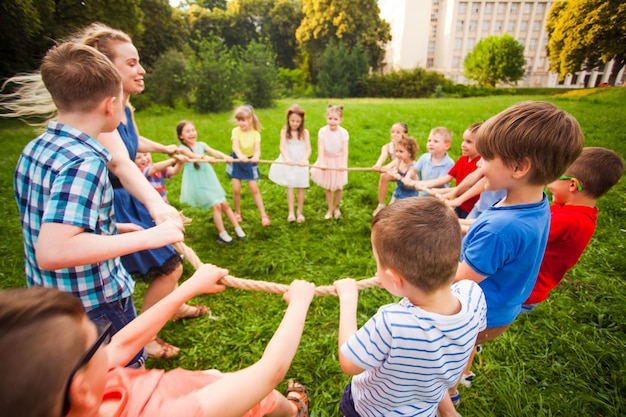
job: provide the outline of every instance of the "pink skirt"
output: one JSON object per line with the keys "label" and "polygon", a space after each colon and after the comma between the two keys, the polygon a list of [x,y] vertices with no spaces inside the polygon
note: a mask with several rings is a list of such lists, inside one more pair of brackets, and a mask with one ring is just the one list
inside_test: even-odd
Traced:
{"label": "pink skirt", "polygon": [[[324,189],[333,191],[338,190],[342,190],[348,181],[348,171],[330,170],[315,168],[317,166],[321,166],[322,164],[319,159],[314,164],[310,171],[311,171],[311,178],[313,182]],[[325,167],[334,168],[342,167],[343,156],[325,156]]]}

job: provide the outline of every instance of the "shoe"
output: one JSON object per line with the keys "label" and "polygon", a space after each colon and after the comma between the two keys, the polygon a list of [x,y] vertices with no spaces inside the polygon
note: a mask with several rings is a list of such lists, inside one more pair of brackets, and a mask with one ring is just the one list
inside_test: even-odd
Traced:
{"label": "shoe", "polygon": [[231,240],[229,241],[226,240],[219,236],[218,235],[217,240],[216,238],[217,242],[225,244],[230,244],[234,243],[234,241],[231,237]]}
{"label": "shoe", "polygon": [[459,391],[458,393],[458,390],[456,394],[452,396],[452,394],[450,397],[455,408],[457,408],[460,406],[461,402],[461,397]]}
{"label": "shoe", "polygon": [[261,218],[261,223],[263,227],[267,227],[270,226],[271,223],[270,218],[268,215],[262,215]]}
{"label": "shoe", "polygon": [[324,217],[324,219],[328,219],[327,220],[332,218],[333,216],[332,211],[331,213],[330,211],[326,213]]}
{"label": "shoe", "polygon": [[177,356],[180,350],[179,348],[168,343],[157,337],[153,338],[145,347],[148,357],[158,359],[169,359]]}
{"label": "shoe", "polygon": [[210,314],[210,310],[207,306],[201,305],[195,305],[183,304],[178,310],[172,317],[172,320],[177,321],[184,319],[198,318],[208,314]]}
{"label": "shoe", "polygon": [[475,374],[471,372],[470,373],[461,375],[460,384],[467,388],[471,388],[473,379],[475,376]]}
{"label": "shoe", "polygon": [[372,215],[375,216],[384,208],[387,206],[383,204],[379,204],[375,210],[374,210]]}
{"label": "shoe", "polygon": [[305,221],[305,217],[302,215],[304,214],[298,213],[297,218],[297,222],[300,223],[304,222]]}
{"label": "shoe", "polygon": [[335,219],[337,219],[341,217],[341,212],[339,208],[337,208],[335,209],[333,214]]}
{"label": "shoe", "polygon": [[482,344],[481,346],[480,344],[476,346],[476,354],[481,354],[483,349],[482,348]]}
{"label": "shoe", "polygon": [[235,210],[234,215],[235,217],[239,223],[243,222],[243,220],[240,212],[236,211]]}
{"label": "shoe", "polygon": [[287,218],[288,223],[289,222],[293,222],[296,221],[296,216],[293,214],[289,214]]}
{"label": "shoe", "polygon": [[297,412],[296,417],[309,417],[309,396],[305,386],[299,383],[289,379],[285,397],[296,406]]}

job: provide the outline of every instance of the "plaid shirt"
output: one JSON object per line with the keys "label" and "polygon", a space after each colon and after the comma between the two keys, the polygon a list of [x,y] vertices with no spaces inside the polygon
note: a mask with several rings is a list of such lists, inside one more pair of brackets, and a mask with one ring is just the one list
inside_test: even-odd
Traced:
{"label": "plaid shirt", "polygon": [[99,263],[54,270],[40,269],[35,258],[35,247],[42,224],[48,222],[65,224],[83,228],[85,232],[103,235],[113,235],[117,233],[114,219],[113,190],[108,177],[107,161],[112,157],[98,142],[86,134],[69,126],[50,121],[47,131],[26,146],[17,164],[14,180],[15,194],[20,213],[24,238],[26,279],[29,286],[40,286],[56,288],[73,294],[80,298],[86,310],[89,311],[101,305],[131,296],[135,283],[121,264],[119,257]]}

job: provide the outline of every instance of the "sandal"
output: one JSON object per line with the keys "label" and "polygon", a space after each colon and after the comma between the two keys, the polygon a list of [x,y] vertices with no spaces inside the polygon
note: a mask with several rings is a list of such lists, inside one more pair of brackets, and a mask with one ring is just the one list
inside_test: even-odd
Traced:
{"label": "sandal", "polygon": [[261,218],[261,223],[263,227],[271,226],[270,225],[271,223],[269,215],[262,215]]}
{"label": "sandal", "polygon": [[298,213],[297,218],[297,222],[300,223],[304,222],[305,220],[305,218],[302,213]]}
{"label": "sandal", "polygon": [[240,212],[235,210],[234,215],[236,219],[239,223],[243,222],[243,220]]}
{"label": "sandal", "polygon": [[183,304],[176,313],[172,316],[172,320],[177,321],[184,319],[190,318],[198,318],[208,314],[210,314],[210,309],[203,305],[195,305]]}
{"label": "sandal", "polygon": [[292,402],[295,406],[297,410],[296,417],[309,417],[309,396],[305,387],[305,386],[299,383],[289,379],[288,383],[288,387],[286,391],[286,397],[288,401]]}
{"label": "sandal", "polygon": [[148,343],[145,347],[148,357],[158,359],[169,359],[177,356],[180,350],[179,348],[168,343],[157,337],[155,337],[152,341],[148,342]]}

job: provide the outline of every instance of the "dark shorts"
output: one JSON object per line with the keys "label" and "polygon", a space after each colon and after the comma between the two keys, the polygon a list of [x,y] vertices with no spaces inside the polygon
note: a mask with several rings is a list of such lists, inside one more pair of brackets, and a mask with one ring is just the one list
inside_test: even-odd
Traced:
{"label": "dark shorts", "polygon": [[[131,296],[123,299],[104,304],[95,309],[88,312],[87,315],[96,326],[100,328],[112,322],[112,334],[115,334],[136,317],[136,312]],[[147,356],[143,347],[126,366],[133,368],[138,368],[143,365]]]}
{"label": "dark shorts", "polygon": [[464,219],[470,214],[459,207],[455,207],[454,210],[457,215],[459,219]]}
{"label": "dark shorts", "polygon": [[354,404],[352,395],[351,390],[351,384],[348,384],[344,390],[339,406],[340,410],[345,417],[361,417],[354,408]]}
{"label": "dark shorts", "polygon": [[[259,168],[257,163],[235,162],[237,163],[233,163],[227,164],[226,171],[227,175],[232,179],[236,179],[248,181],[258,180],[260,176]],[[234,159],[238,159],[236,154],[233,151],[230,156],[234,158]]]}

